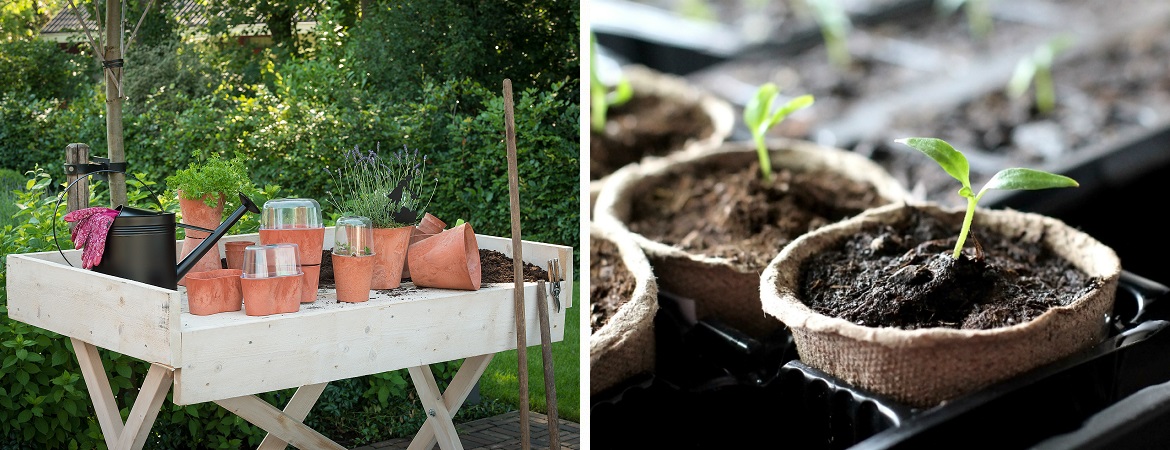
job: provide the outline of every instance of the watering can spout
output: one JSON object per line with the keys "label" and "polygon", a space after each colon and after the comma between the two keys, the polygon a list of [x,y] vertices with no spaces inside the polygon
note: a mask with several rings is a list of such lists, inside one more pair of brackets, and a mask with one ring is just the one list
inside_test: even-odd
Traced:
{"label": "watering can spout", "polygon": [[261,212],[258,206],[243,193],[238,193],[240,201],[240,206],[231,214],[227,220],[222,223],[214,230],[210,230],[211,235],[204,239],[202,243],[193,250],[177,265],[176,272],[176,280],[183,278],[210,249],[214,248],[220,238],[243,217],[245,213],[250,212],[257,214]]}

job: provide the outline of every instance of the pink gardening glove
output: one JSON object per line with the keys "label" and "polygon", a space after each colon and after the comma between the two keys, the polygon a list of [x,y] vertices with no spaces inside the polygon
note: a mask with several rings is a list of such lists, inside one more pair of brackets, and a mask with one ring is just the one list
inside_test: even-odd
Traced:
{"label": "pink gardening glove", "polygon": [[104,249],[109,228],[118,214],[117,210],[101,207],[92,207],[71,212],[65,215],[64,219],[68,222],[76,222],[76,226],[72,229],[71,238],[77,248],[83,248],[82,257],[83,268],[90,269],[100,263]]}

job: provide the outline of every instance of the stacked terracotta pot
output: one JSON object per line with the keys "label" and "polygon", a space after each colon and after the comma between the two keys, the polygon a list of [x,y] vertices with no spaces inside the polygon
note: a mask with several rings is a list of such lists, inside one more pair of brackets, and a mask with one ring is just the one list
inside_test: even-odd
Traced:
{"label": "stacked terracotta pot", "polygon": [[259,235],[261,243],[266,245],[284,243],[296,244],[298,248],[300,269],[304,274],[300,302],[311,303],[316,300],[318,287],[325,228],[323,224],[321,209],[317,201],[306,198],[283,198],[268,201],[263,205]]}

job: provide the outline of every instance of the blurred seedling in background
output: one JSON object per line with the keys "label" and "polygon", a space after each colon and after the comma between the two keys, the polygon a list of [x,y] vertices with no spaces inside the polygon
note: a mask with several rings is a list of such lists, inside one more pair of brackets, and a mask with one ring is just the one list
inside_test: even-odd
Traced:
{"label": "blurred seedling in background", "polygon": [[755,94],[746,104],[744,112],[744,120],[752,135],[757,148],[759,160],[764,181],[772,181],[772,172],[769,154],[765,140],[768,130],[785,119],[789,115],[798,110],[811,106],[815,102],[812,95],[803,95],[792,99],[788,101],[773,112],[774,106],[779,98],[779,89],[774,83],[765,83],[758,88]]}
{"label": "blurred seedling in background", "polygon": [[1048,114],[1055,108],[1056,97],[1051,70],[1052,65],[1057,55],[1072,46],[1074,40],[1066,35],[1061,35],[1036,48],[1032,54],[1021,59],[1018,63],[1006,89],[1008,96],[1012,98],[1021,98],[1031,85],[1034,89],[1035,99],[1037,111],[1041,114]]}
{"label": "blurred seedling in background", "polygon": [[629,101],[633,95],[633,90],[628,80],[621,76],[612,87],[601,80],[599,59],[597,53],[596,35],[590,31],[590,92],[591,122],[592,130],[596,132],[604,132],[609,107],[619,106]]}
{"label": "blurred seedling in background", "polygon": [[810,9],[821,31],[825,44],[828,57],[831,63],[840,69],[844,69],[850,67],[852,63],[852,58],[847,45],[848,36],[852,29],[852,22],[842,7],[839,0],[805,0],[806,4]]}
{"label": "blurred seedling in background", "polygon": [[1070,177],[1027,168],[1010,168],[999,171],[976,193],[970,183],[970,173],[968,160],[963,154],[941,139],[919,137],[898,139],[895,142],[907,145],[923,153],[935,161],[949,174],[963,184],[958,194],[967,199],[967,209],[957,242],[951,259],[958,259],[972,223],[977,203],[987,191],[994,189],[1003,190],[1034,190],[1070,187],[1079,187],[1078,183]]}
{"label": "blurred seedling in background", "polygon": [[961,9],[966,18],[969,31],[974,37],[981,40],[990,35],[994,27],[990,7],[991,0],[935,0],[935,6],[940,15],[944,17],[948,17]]}

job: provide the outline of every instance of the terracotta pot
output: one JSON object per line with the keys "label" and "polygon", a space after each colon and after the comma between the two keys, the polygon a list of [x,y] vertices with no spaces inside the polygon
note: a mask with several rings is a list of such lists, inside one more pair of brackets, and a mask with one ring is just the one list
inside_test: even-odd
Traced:
{"label": "terracotta pot", "polygon": [[[1099,343],[1107,332],[1107,316],[1112,310],[1121,270],[1120,260],[1112,249],[1081,231],[1054,218],[1019,211],[978,209],[974,221],[990,233],[1041,243],[1100,284],[1084,291],[1070,304],[1052,308],[1032,320],[1009,326],[989,329],[923,328],[909,330],[891,326],[871,327],[816,312],[806,304],[800,289],[801,268],[810,258],[882,223],[901,231],[917,209],[957,225],[963,218],[964,208],[939,208],[937,204],[916,205],[894,204],[872,209],[852,218],[808,232],[785,246],[761,274],[761,295],[764,312],[789,326],[801,361],[855,386],[915,407],[931,407],[1055,361]],[[1053,287],[1060,282],[1044,283]]]}
{"label": "terracotta pot", "polygon": [[243,302],[245,313],[250,316],[262,316],[283,313],[299,312],[303,274],[265,278],[242,278],[241,282]]}
{"label": "terracotta pot", "polygon": [[[441,232],[446,226],[446,224],[434,216],[426,212],[419,225],[413,228],[409,244],[412,245]],[[409,268],[409,259],[405,262],[402,271],[402,280],[410,279]]]}
{"label": "terracotta pot", "polygon": [[224,243],[226,263],[228,269],[241,269],[242,267],[244,250],[247,246],[258,244],[254,241],[231,241]]}
{"label": "terracotta pot", "polygon": [[321,263],[325,228],[320,226],[314,228],[259,229],[260,244],[294,243],[298,245],[299,253],[299,264],[304,265],[316,265]]}
{"label": "terracotta pot", "polygon": [[305,265],[301,264],[300,268],[304,274],[302,282],[302,294],[300,300],[301,303],[312,303],[316,301],[318,292],[320,269],[320,265]]}
{"label": "terracotta pot", "polygon": [[[218,206],[209,206],[204,202],[205,198],[212,197],[214,194],[208,194],[199,199],[187,199],[183,198],[181,189],[178,193],[180,209],[180,223],[191,225],[213,230],[221,224],[223,214],[225,198],[224,194],[219,194]],[[207,238],[211,233],[190,229],[185,229],[185,237],[199,238]]]}
{"label": "terracotta pot", "polygon": [[416,286],[450,289],[469,290],[479,290],[481,278],[479,250],[474,232],[470,224],[465,223],[444,231],[411,246],[408,256],[412,269],[411,278]]}
{"label": "terracotta pot", "polygon": [[[211,249],[201,258],[195,263],[186,276],[179,280],[178,285],[186,286],[187,277],[192,273],[211,271],[222,269],[223,267],[219,252],[215,249]],[[202,238],[194,238],[188,237],[183,240],[182,251],[180,257],[180,261],[184,258],[199,246],[205,240]]]}
{"label": "terracotta pot", "polygon": [[351,256],[332,254],[332,260],[338,301],[351,303],[366,302],[369,298],[375,260],[374,256]]}
{"label": "terracotta pot", "polygon": [[372,285],[371,289],[390,289],[397,288],[401,284],[403,267],[406,262],[407,250],[413,226],[405,226],[393,228],[374,228],[374,240],[373,245],[375,253],[375,259]]}
{"label": "terracotta pot", "polygon": [[242,303],[241,270],[237,269],[219,269],[210,271],[190,273],[187,277],[187,296],[190,313],[196,315],[209,315],[223,312],[240,311]]}

